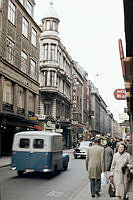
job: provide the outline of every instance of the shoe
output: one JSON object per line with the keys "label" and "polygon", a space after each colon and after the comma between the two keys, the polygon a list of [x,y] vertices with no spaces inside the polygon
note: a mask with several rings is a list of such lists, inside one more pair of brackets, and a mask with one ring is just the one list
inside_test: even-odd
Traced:
{"label": "shoe", "polygon": [[95,198],[95,195],[92,195],[92,198]]}
{"label": "shoe", "polygon": [[96,192],[96,194],[99,198],[101,196],[99,192]]}

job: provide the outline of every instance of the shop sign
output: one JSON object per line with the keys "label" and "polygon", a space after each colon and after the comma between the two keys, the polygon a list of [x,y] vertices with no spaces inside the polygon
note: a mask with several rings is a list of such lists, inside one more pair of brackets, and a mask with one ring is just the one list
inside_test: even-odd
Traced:
{"label": "shop sign", "polygon": [[118,100],[126,100],[126,93],[125,89],[116,89],[114,92],[114,97]]}
{"label": "shop sign", "polygon": [[77,100],[77,94],[76,96],[77,92],[77,88],[76,86],[77,80],[77,78],[74,74],[73,79],[73,92],[72,99],[73,103],[72,101],[73,105],[73,110],[77,109],[76,108]]}
{"label": "shop sign", "polygon": [[28,120],[35,120],[33,121],[38,120],[38,117],[37,116],[33,116],[28,118],[30,119]]}
{"label": "shop sign", "polygon": [[38,115],[38,119],[41,120],[45,120],[46,116],[47,115],[40,115],[42,114]]}

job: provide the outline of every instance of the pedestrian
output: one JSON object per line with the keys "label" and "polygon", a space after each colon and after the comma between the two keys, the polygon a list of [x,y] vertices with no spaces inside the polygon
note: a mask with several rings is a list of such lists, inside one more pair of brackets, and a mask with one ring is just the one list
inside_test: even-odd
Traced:
{"label": "pedestrian", "polygon": [[113,149],[111,147],[111,142],[108,142],[106,147],[105,148],[105,170],[106,172],[110,171],[113,158]]}
{"label": "pedestrian", "polygon": [[100,194],[101,184],[101,174],[103,170],[104,172],[104,148],[100,146],[100,138],[96,138],[94,141],[94,145],[89,148],[87,153],[86,162],[86,169],[88,172],[88,178],[90,179],[90,183],[91,193],[92,198],[94,198],[96,194],[99,198]]}
{"label": "pedestrian", "polygon": [[127,200],[126,195],[127,194],[129,185],[128,184],[128,175],[129,171],[128,167],[132,168],[133,167],[133,163],[130,154],[126,152],[126,147],[125,143],[120,143],[118,148],[118,152],[113,155],[113,159],[111,167],[111,170],[110,181],[111,183],[113,178],[113,181],[115,188],[116,191],[115,194],[117,198],[117,200]]}

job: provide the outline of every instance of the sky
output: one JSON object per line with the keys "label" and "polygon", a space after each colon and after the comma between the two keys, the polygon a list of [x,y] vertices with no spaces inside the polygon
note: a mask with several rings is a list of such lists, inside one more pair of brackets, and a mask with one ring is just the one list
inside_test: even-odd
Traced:
{"label": "sky", "polygon": [[[60,20],[59,29],[59,36],[62,43],[66,48],[73,60],[77,61],[88,73],[88,80],[91,80],[98,89],[101,96],[107,105],[107,109],[114,115],[114,119],[120,122],[119,115],[124,112],[124,110],[127,106],[126,100],[116,100],[113,94],[115,89],[121,89],[125,88],[122,74],[120,58],[119,53],[118,43],[118,39],[122,38],[124,51],[125,53],[125,40],[124,25],[123,0],[53,0],[53,6],[57,13]],[[34,18],[38,25],[40,25],[45,12],[49,6],[50,0],[35,0],[36,4],[34,12]]]}

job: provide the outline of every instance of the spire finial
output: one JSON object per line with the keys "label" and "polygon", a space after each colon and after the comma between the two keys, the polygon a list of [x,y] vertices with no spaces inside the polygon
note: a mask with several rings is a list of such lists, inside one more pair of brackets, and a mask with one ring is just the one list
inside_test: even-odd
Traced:
{"label": "spire finial", "polygon": [[50,1],[50,5],[52,8],[53,4],[53,1],[51,0]]}

